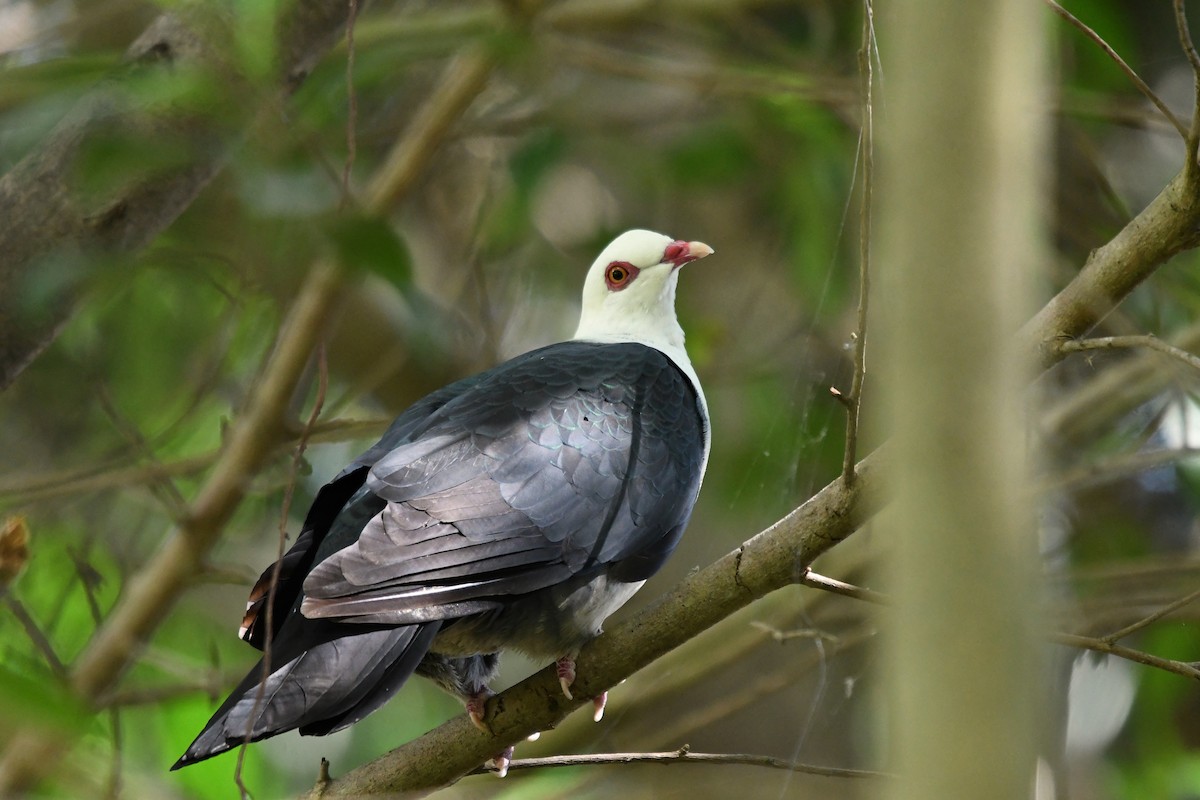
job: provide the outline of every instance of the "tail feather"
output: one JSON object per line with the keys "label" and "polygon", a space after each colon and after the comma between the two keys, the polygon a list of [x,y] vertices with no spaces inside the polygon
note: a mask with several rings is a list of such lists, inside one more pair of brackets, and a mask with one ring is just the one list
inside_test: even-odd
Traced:
{"label": "tail feather", "polygon": [[378,708],[402,686],[427,652],[441,624],[436,623],[376,629],[325,640],[299,653],[271,673],[259,698],[262,669],[261,662],[247,674],[172,768],[178,769],[237,747],[246,740],[256,741],[298,728],[304,735],[322,735],[347,727]]}

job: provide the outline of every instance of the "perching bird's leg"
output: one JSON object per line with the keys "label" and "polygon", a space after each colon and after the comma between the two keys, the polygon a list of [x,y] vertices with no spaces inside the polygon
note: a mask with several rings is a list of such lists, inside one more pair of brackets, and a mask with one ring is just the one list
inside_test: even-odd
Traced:
{"label": "perching bird's leg", "polygon": [[501,778],[505,777],[514,754],[514,749],[511,745],[503,751],[492,758],[489,763],[497,770],[497,776]]}
{"label": "perching bird's leg", "polygon": [[[481,731],[490,735],[491,731],[485,720],[487,700],[496,693],[488,687],[481,686],[469,694],[465,700],[466,709],[469,717],[474,725]],[[510,746],[491,758],[488,763],[496,769],[498,777],[505,777],[514,754],[514,747]]]}
{"label": "perching bird's leg", "polygon": [[[556,662],[557,673],[562,690],[567,699],[574,699],[570,689],[576,677],[576,664],[573,656],[569,655],[558,658]],[[593,720],[598,723],[602,720],[607,701],[607,692],[603,692],[593,698],[594,711]]]}
{"label": "perching bird's leg", "polygon": [[[487,700],[495,693],[489,688],[484,686],[468,695],[465,702],[467,713],[473,724],[482,732],[490,734],[491,732],[485,720]],[[511,751],[508,756],[511,758]]]}
{"label": "perching bird's leg", "polygon": [[567,699],[573,699],[570,687],[576,679],[576,665],[573,655],[567,655],[559,658],[556,662],[557,673],[562,690]]}
{"label": "perching bird's leg", "polygon": [[593,718],[594,722],[599,723],[603,718],[608,696],[607,690],[594,697],[593,700],[594,709]]}

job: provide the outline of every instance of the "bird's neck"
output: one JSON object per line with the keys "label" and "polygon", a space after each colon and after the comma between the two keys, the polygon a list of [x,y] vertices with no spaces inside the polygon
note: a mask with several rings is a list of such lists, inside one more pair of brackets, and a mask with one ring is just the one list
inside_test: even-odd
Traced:
{"label": "bird's neck", "polygon": [[674,359],[677,355],[687,360],[683,331],[673,314],[664,314],[658,310],[646,309],[644,313],[632,313],[628,309],[618,318],[601,314],[583,314],[573,339],[606,342],[637,342],[667,353]]}

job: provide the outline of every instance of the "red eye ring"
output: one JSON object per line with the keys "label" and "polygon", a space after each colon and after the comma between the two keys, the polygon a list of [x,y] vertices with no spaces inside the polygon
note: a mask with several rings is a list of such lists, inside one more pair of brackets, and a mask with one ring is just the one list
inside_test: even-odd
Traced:
{"label": "red eye ring", "polygon": [[605,281],[611,291],[619,291],[628,285],[637,275],[640,270],[628,262],[620,261],[614,261],[609,264],[605,271]]}

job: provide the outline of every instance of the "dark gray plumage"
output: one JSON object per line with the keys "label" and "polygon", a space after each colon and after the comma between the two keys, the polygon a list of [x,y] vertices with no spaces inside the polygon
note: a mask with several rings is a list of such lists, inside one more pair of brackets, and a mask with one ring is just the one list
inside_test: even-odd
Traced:
{"label": "dark gray plumage", "polygon": [[[653,331],[642,341],[575,340],[538,349],[429,395],[400,416],[379,441],[318,492],[295,544],[283,557],[274,601],[270,675],[263,683],[261,663],[240,683],[173,768],[185,766],[236,746],[291,730],[317,735],[344,728],[381,706],[416,671],[467,701],[473,717],[481,710],[502,649],[515,648],[538,658],[569,659],[669,556],[687,525],[707,460],[708,425],[703,396],[681,346],[659,345]],[[660,266],[672,325],[675,267],[711,252],[706,246],[635,231],[639,240],[655,237],[635,261],[604,259],[629,233],[602,254],[592,272],[616,264],[653,275]],[[241,635],[255,647],[264,647],[271,567],[253,589]]]}

